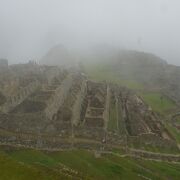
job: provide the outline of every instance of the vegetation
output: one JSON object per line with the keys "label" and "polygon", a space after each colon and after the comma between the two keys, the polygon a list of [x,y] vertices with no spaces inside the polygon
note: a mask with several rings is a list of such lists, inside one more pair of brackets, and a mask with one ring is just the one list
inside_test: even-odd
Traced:
{"label": "vegetation", "polygon": [[33,180],[40,180],[38,179],[49,180],[53,179],[55,180],[61,178],[61,179],[65,179],[67,177],[65,176],[59,172],[55,172],[52,170],[46,167],[42,166],[37,166],[36,164],[32,165],[22,163],[22,161],[11,158],[6,154],[2,152],[0,152],[0,179],[5,180]]}
{"label": "vegetation", "polygon": [[143,89],[143,85],[134,80],[133,80],[130,78],[125,78],[127,79],[122,78],[119,72],[113,70],[108,64],[104,63],[104,64],[97,65],[99,64],[91,65],[89,65],[85,67],[85,70],[88,75],[90,79],[97,81],[104,81],[112,83],[114,83],[125,86],[131,89]]}
{"label": "vegetation", "polygon": [[[155,179],[179,179],[180,175],[180,164],[175,164],[150,161],[133,159],[132,158],[120,157],[116,151],[115,155],[103,155],[99,158],[95,158],[94,154],[91,152],[83,150],[63,151],[50,153],[32,150],[11,150],[11,151],[0,153],[0,165],[1,179],[38,179],[68,179],[67,173],[71,171],[77,175],[72,177],[74,178],[80,176],[84,179],[122,179],[131,180],[142,179],[146,178]],[[62,164],[65,169],[62,174]]]}
{"label": "vegetation", "polygon": [[[0,151],[0,179],[10,180],[23,179],[79,179],[77,178],[86,179],[124,179],[128,180],[151,179],[171,179],[175,180],[180,178],[180,164],[176,164],[139,159],[135,159],[121,156],[124,152],[118,149],[113,149],[112,154],[101,155],[100,157],[95,157],[93,151],[79,150],[73,150],[54,152],[48,152],[25,149],[13,150],[15,149],[9,149]],[[129,77],[122,79],[121,75],[106,64],[100,65],[94,65],[86,67],[86,72],[90,78],[96,81],[105,81],[125,86],[131,89],[139,90],[143,90],[143,85]],[[166,113],[167,111],[176,107],[172,101],[159,93],[144,92],[140,94],[146,103],[150,105],[153,109],[153,110],[162,114]],[[116,115],[117,115],[115,104],[110,105],[110,119],[108,123],[108,130],[117,132],[120,126],[118,127],[117,119]],[[179,144],[180,141],[180,135],[176,129],[168,123],[167,128],[173,135]],[[156,147],[145,145],[143,149],[154,152],[170,152],[165,149],[159,149]],[[139,145],[132,147],[143,147]]]}
{"label": "vegetation", "polygon": [[143,92],[140,90],[143,90],[143,84],[140,83],[135,80],[131,77],[122,78],[122,77],[119,72],[115,71],[114,71],[112,67],[105,63],[103,64],[97,64],[89,65],[85,67],[85,70],[88,75],[90,79],[92,79],[96,81],[104,81],[112,83],[115,83],[120,85],[125,86],[131,89],[139,90],[141,91],[140,95],[141,95],[145,102],[150,105],[153,109],[153,110],[162,114],[163,114],[167,111],[172,109],[176,107],[175,103],[171,100],[160,93],[156,92]]}
{"label": "vegetation", "polygon": [[177,123],[180,123],[180,117],[177,117],[176,120]]}
{"label": "vegetation", "polygon": [[163,114],[167,111],[172,109],[176,107],[175,103],[173,101],[159,93],[149,92],[145,92],[141,93],[141,95],[143,99],[147,104],[151,106],[153,110],[162,114]]}
{"label": "vegetation", "polygon": [[168,130],[173,136],[176,140],[179,145],[180,143],[180,132],[174,127],[169,123],[166,123],[166,127]]}

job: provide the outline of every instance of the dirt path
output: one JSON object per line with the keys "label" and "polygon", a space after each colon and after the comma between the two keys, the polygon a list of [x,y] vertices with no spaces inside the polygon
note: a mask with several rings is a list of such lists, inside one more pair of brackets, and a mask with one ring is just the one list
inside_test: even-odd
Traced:
{"label": "dirt path", "polygon": [[[129,157],[140,158],[150,160],[160,161],[169,162],[180,163],[180,154],[172,154],[162,153],[158,153],[147,151],[136,149],[126,147],[126,149],[123,146],[110,144],[103,144],[99,141],[87,139],[81,138],[74,138],[73,141],[74,145],[79,143],[97,145],[100,147],[112,148],[121,149],[126,150],[126,153],[123,154],[115,153],[109,150],[108,151],[104,150],[100,151],[100,153],[105,154],[111,154],[120,157]],[[29,147],[25,145],[17,144],[19,145],[13,145],[10,143],[0,143],[0,145],[17,147],[30,148],[39,150],[52,151],[58,151],[63,150],[62,148],[54,148],[52,149],[40,147],[41,148],[33,147]],[[71,147],[70,146],[67,150],[75,149],[77,148]]]}

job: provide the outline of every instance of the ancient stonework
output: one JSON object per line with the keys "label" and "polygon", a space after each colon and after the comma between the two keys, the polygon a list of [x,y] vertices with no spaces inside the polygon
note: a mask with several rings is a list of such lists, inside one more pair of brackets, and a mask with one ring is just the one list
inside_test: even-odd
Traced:
{"label": "ancient stonework", "polygon": [[[47,149],[56,149],[77,147],[103,149],[109,146],[121,146],[125,147],[129,145],[138,146],[149,145],[163,147],[167,148],[167,145],[176,149],[177,146],[173,138],[160,120],[157,114],[152,111],[143,101],[138,95],[126,88],[116,85],[103,82],[99,83],[88,80],[86,76],[77,69],[62,69],[58,67],[38,65],[32,62],[25,64],[7,66],[6,73],[3,73],[0,78],[0,144],[16,145],[34,148]],[[113,119],[115,123],[115,130],[110,129],[109,125]],[[8,63],[2,62],[0,66],[4,66]],[[110,113],[114,112],[113,117]]]}

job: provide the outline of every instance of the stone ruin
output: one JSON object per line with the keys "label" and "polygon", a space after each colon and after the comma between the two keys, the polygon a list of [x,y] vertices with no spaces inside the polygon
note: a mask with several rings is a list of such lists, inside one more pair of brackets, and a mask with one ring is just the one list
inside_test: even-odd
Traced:
{"label": "stone ruin", "polygon": [[[176,143],[173,138],[155,113],[144,103],[142,99],[133,92],[125,88],[113,84],[99,83],[88,80],[86,76],[77,69],[62,69],[58,67],[38,65],[31,62],[27,64],[12,65],[7,67],[7,72],[1,75],[0,82],[0,143],[8,145],[18,145],[27,147],[47,149],[55,149],[75,147],[94,148],[103,148],[109,145],[119,145],[136,144],[141,145],[145,144],[165,147],[170,146],[177,149]],[[110,119],[110,112],[113,106],[116,108],[115,120],[117,125],[116,131],[109,130],[108,126]]]}

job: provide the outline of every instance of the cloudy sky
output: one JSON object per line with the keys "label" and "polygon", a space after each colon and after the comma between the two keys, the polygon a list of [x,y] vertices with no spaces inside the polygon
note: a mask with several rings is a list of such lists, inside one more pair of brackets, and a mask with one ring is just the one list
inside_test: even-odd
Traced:
{"label": "cloudy sky", "polygon": [[0,57],[8,58],[12,62],[18,62],[27,61],[30,59],[38,59],[46,53],[48,49],[57,44],[63,44],[68,47],[74,47],[78,48],[87,47],[96,44],[103,43],[108,44],[122,48],[131,49],[135,49],[141,51],[151,52],[165,59],[171,63],[180,65],[180,0],[0,0]]}

